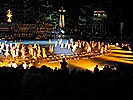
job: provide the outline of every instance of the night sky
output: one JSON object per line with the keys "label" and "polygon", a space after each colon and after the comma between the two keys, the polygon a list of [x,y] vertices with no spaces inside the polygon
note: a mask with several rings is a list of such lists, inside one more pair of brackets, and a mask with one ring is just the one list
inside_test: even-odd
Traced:
{"label": "night sky", "polygon": [[[133,9],[131,1],[132,0],[128,1],[130,0],[32,0],[33,3],[34,1],[35,3],[31,5],[37,6],[36,5],[36,2],[41,1],[45,1],[44,2],[45,5],[47,1],[48,1],[49,4],[59,8],[59,7],[64,6],[64,7],[67,11],[71,11],[71,15],[72,14],[74,15],[79,13],[79,8],[82,7],[88,6],[88,8],[90,11],[97,10],[105,10],[107,12],[108,16],[108,22],[111,23],[114,28],[116,27],[117,29],[119,26],[120,22],[124,22],[124,31],[128,33],[132,33],[133,32],[132,29],[132,12],[133,14],[132,7]],[[10,4],[16,0],[1,0],[0,1],[0,6],[4,3],[8,3],[10,1]],[[30,0],[26,0],[28,1],[26,2],[32,1]]]}
{"label": "night sky", "polygon": [[[106,11],[108,15],[108,19],[110,23],[112,23],[114,28],[118,28],[120,24],[120,22],[124,22],[124,31],[127,33],[131,33],[133,32],[132,29],[132,12],[133,14],[132,7],[133,9],[132,5],[131,0],[130,1],[128,0],[50,0],[48,1],[52,4],[59,5],[65,5],[63,6],[67,9],[73,9],[73,11],[78,11],[79,7],[89,6],[88,7],[88,9],[97,10],[104,10]],[[63,2],[58,2],[61,1]]]}

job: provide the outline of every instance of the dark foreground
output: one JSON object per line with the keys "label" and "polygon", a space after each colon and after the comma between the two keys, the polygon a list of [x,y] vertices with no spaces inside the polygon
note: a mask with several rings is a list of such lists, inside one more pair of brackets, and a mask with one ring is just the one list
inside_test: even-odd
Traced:
{"label": "dark foreground", "polygon": [[0,100],[62,100],[66,99],[66,100],[70,99],[81,100],[98,100],[96,99],[103,100],[133,100],[132,95],[133,97],[133,90],[132,86],[133,76],[132,72],[133,70],[133,66],[131,65],[123,66],[123,64],[121,64],[115,68],[112,66],[105,66],[103,70],[100,70],[97,68],[94,69],[94,73],[88,70],[80,70],[76,71],[76,69],[73,69],[70,73],[67,68],[63,69],[58,69],[57,71],[56,67],[54,70],[46,66],[42,66],[41,68],[32,67],[29,69],[24,69],[20,66],[16,68],[12,68],[2,67],[0,69]]}

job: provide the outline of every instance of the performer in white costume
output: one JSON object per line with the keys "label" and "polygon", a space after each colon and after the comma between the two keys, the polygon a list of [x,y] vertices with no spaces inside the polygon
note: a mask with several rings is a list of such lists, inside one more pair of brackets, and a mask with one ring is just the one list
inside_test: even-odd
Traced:
{"label": "performer in white costume", "polygon": [[10,55],[9,52],[9,47],[8,49],[9,45],[7,43],[6,48],[4,55],[7,57]]}
{"label": "performer in white costume", "polygon": [[26,53],[25,49],[25,45],[23,43],[21,50],[22,55],[20,56],[24,59],[26,57],[25,54]]}
{"label": "performer in white costume", "polygon": [[75,43],[72,49],[73,53],[76,49],[76,45]]}
{"label": "performer in white costume", "polygon": [[46,58],[47,57],[45,47],[43,47],[42,50],[42,54],[43,58]]}
{"label": "performer in white costume", "polygon": [[65,44],[65,48],[69,47],[68,46],[68,39],[67,42]]}
{"label": "performer in white costume", "polygon": [[91,47],[89,43],[87,41],[87,52],[91,53],[89,52],[91,52]]}
{"label": "performer in white costume", "polygon": [[58,41],[55,42],[55,47],[57,47],[58,43]]}
{"label": "performer in white costume", "polygon": [[16,50],[15,46],[14,45],[12,48],[12,54],[13,60],[16,56],[15,52]]}
{"label": "performer in white costume", "polygon": [[62,41],[60,48],[64,48],[64,43]]}
{"label": "performer in white costume", "polygon": [[42,57],[41,56],[41,52],[40,45],[38,43],[37,55],[38,58]]}

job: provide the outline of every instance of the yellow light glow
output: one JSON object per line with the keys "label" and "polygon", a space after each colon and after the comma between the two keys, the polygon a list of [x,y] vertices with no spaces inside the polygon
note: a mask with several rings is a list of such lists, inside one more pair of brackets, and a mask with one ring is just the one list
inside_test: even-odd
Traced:
{"label": "yellow light glow", "polygon": [[12,16],[12,11],[10,9],[7,11],[7,15],[6,15],[8,19],[7,18],[7,22],[11,22],[11,19],[13,15]]}
{"label": "yellow light glow", "polygon": [[62,10],[59,10],[60,13]]}
{"label": "yellow light glow", "polygon": [[[133,59],[132,52],[130,51],[123,50],[118,47],[114,46],[115,47],[109,46],[112,48],[115,48],[113,49],[112,49],[112,53],[106,54],[104,56],[104,54],[100,56],[91,58],[87,57],[87,59],[81,59],[83,58],[79,59],[75,60],[76,59],[72,60],[74,59],[65,60],[68,62],[68,68],[70,68],[70,70],[74,68],[81,69],[87,69],[93,71],[94,68],[97,64],[100,70],[102,70],[104,65],[106,65],[106,64],[110,66],[111,65],[115,65],[118,63],[116,62],[121,62],[131,64],[133,64]],[[53,69],[56,67],[59,69],[61,68],[60,66],[60,62],[63,60],[59,60],[55,61],[53,58],[53,61],[48,58],[46,59],[38,59],[39,63],[37,63],[37,60],[32,60],[32,62],[30,66],[35,65],[35,66],[40,68],[43,65],[45,65]],[[24,59],[20,58],[16,59],[16,60],[9,56],[10,57],[3,57],[1,56],[0,58],[3,62],[0,63],[0,66],[6,66],[8,65],[10,61],[14,61],[19,65],[23,63]],[[61,55],[60,58],[62,58]],[[31,62],[30,60],[29,62]],[[27,60],[28,62],[28,59]]]}
{"label": "yellow light glow", "polygon": [[[59,9],[59,12],[61,12],[60,14],[60,17],[59,17],[59,25],[60,27],[64,27],[65,26],[65,21],[64,21],[64,14],[63,14],[64,12],[66,12],[66,10],[63,10],[63,9]],[[63,12],[63,13],[62,12]]]}
{"label": "yellow light glow", "polygon": [[8,19],[7,22],[11,22],[11,19]]}
{"label": "yellow light glow", "polygon": [[59,22],[59,26],[62,27],[62,17],[61,16],[63,15],[60,15]]}
{"label": "yellow light glow", "polygon": [[64,15],[60,15],[59,24],[60,27],[64,27],[65,26]]}
{"label": "yellow light glow", "polygon": [[62,15],[62,27],[66,26],[65,25],[64,19],[64,15]]}
{"label": "yellow light glow", "polygon": [[63,10],[64,13],[66,10]]}

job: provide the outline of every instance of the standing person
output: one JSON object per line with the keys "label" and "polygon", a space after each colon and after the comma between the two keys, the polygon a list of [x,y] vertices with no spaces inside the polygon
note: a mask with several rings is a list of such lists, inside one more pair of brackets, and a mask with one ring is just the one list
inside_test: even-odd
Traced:
{"label": "standing person", "polygon": [[27,100],[25,99],[29,100],[27,99],[33,100],[37,100],[37,99],[39,96],[39,92],[40,80],[40,76],[38,75],[37,68],[35,66],[31,66],[30,69],[26,70],[28,71],[26,72],[25,73],[22,80],[22,85],[21,92],[22,100]]}
{"label": "standing person", "polygon": [[94,73],[96,73],[96,75],[99,71],[98,65],[96,65],[96,67],[94,69]]}
{"label": "standing person", "polygon": [[64,57],[62,60],[62,62],[60,62],[61,66],[62,71],[63,70],[67,69],[67,67],[68,63],[66,61]]}

